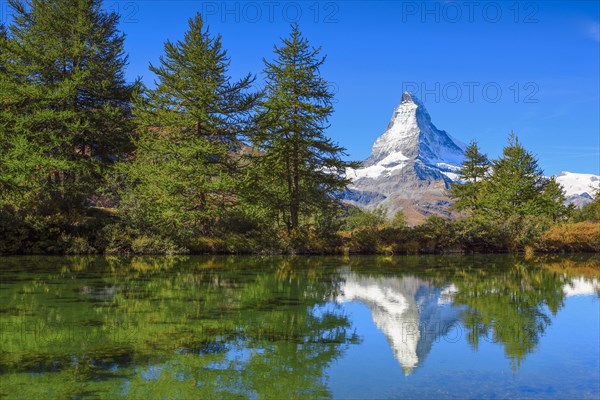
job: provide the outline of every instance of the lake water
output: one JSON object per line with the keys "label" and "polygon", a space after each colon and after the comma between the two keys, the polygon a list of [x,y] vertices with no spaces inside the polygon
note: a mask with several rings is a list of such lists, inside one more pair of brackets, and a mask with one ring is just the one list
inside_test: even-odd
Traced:
{"label": "lake water", "polygon": [[448,257],[341,258],[167,257],[121,258],[49,257],[0,257],[0,398],[36,399],[40,398],[239,399],[296,399],[305,398],[374,399],[515,398],[598,399],[600,395],[600,257],[560,257],[526,260],[509,256],[452,256]]}

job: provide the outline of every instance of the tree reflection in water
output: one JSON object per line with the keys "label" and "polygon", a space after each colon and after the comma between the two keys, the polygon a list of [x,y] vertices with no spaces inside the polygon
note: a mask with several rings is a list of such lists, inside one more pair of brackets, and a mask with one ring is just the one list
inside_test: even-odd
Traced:
{"label": "tree reflection in water", "polygon": [[469,343],[476,352],[481,339],[501,344],[513,370],[517,369],[526,356],[535,350],[537,344],[563,303],[566,296],[580,293],[600,293],[600,261],[596,258],[587,258],[583,261],[568,259],[527,261],[509,256],[489,257],[461,257],[379,258],[369,267],[352,260],[352,272],[346,276],[345,293],[339,301],[359,301],[370,307],[374,324],[384,333],[405,375],[409,375],[424,359],[431,349],[433,343],[449,333],[454,327],[460,330],[447,340],[456,340],[464,328]]}
{"label": "tree reflection in water", "polygon": [[24,398],[54,397],[61,398],[89,396],[112,398],[118,393],[133,398],[219,398],[255,396],[262,398],[312,398],[329,397],[323,371],[349,344],[359,342],[341,308],[326,303],[337,294],[340,281],[335,269],[323,268],[320,261],[303,259],[201,258],[67,259],[51,258],[3,259],[6,291],[2,294],[3,339],[2,344],[2,393]]}
{"label": "tree reflection in water", "polygon": [[344,309],[344,301],[359,301],[369,306],[376,326],[384,332],[406,376],[421,364],[437,339],[456,327],[465,328],[468,341],[475,351],[482,339],[500,343],[515,370],[535,347],[569,294],[584,290],[598,292],[598,259],[546,261],[526,261],[505,256],[479,257],[319,258],[186,257],[172,258],[35,258],[2,258],[2,290],[0,294],[1,352],[0,365],[1,395],[18,398],[112,398],[126,395],[131,398],[328,398],[327,369],[351,345],[360,343],[361,327],[355,325]]}

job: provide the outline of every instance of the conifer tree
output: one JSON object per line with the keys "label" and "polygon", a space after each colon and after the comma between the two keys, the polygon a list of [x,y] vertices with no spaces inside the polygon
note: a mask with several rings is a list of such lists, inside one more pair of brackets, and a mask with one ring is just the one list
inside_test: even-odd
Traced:
{"label": "conifer tree", "polygon": [[0,157],[0,252],[61,252],[71,245],[70,234],[83,229],[86,202],[103,185],[105,173],[116,159],[129,151],[130,116],[129,105],[133,85],[125,83],[124,72],[127,60],[123,52],[123,35],[117,31],[118,14],[102,11],[100,0],[33,0],[29,1],[9,0],[12,17],[9,26],[0,28]]}
{"label": "conifer tree", "polygon": [[565,199],[562,190],[555,180],[544,177],[543,173],[535,156],[524,148],[519,141],[517,136],[511,134],[508,145],[504,148],[502,156],[492,164],[492,173],[486,185],[483,203],[486,212],[491,213],[498,218],[505,218],[510,216],[523,217],[528,216],[547,217],[556,219],[565,214],[566,208],[562,205]]}
{"label": "conifer tree", "polygon": [[460,211],[465,210],[475,210],[479,205],[481,191],[484,184],[484,180],[488,174],[490,164],[487,155],[481,153],[476,141],[472,141],[465,151],[465,159],[461,167],[459,178],[463,183],[453,185],[450,190],[450,196],[456,199],[456,203],[454,204],[454,208]]}
{"label": "conifer tree", "polygon": [[175,237],[189,237],[195,234],[209,234],[217,228],[219,218],[235,203],[237,196],[240,138],[248,133],[253,111],[259,95],[250,91],[255,78],[249,74],[235,82],[227,75],[230,61],[221,44],[220,36],[212,37],[204,27],[201,15],[197,15],[189,21],[189,27],[182,40],[175,42],[167,41],[158,66],[150,65],[150,70],[157,76],[156,87],[137,97],[135,102],[134,117],[139,133],[133,162],[121,164],[121,169],[128,183],[122,192],[123,200],[121,210],[133,225],[145,229],[153,229]]}
{"label": "conifer tree", "polygon": [[461,178],[465,183],[461,185],[455,185],[451,190],[451,195],[457,200],[454,207],[460,210],[470,210],[468,217],[462,222],[459,234],[465,242],[473,245],[500,248],[521,249],[549,226],[549,222],[564,219],[570,210],[563,204],[565,199],[562,189],[555,179],[544,177],[541,169],[535,156],[524,148],[515,135],[511,133],[508,145],[504,148],[502,156],[492,162],[490,167],[486,157],[481,155],[473,142],[470,146],[466,160],[461,172]]}
{"label": "conifer tree", "polygon": [[537,212],[538,215],[544,215],[549,218],[554,222],[557,222],[566,219],[566,217],[572,213],[573,205],[565,206],[565,194],[563,189],[554,176],[544,179],[542,192],[540,197],[539,208]]}
{"label": "conifer tree", "polygon": [[0,116],[0,169],[2,173],[2,185],[10,190],[3,193],[4,201],[14,207],[18,205],[18,199],[45,203],[51,207],[65,211],[81,206],[86,198],[102,183],[102,172],[114,159],[128,150],[129,118],[129,103],[133,85],[125,83],[124,71],[127,61],[123,48],[124,36],[117,31],[118,14],[102,11],[100,0],[35,0],[29,1],[9,0],[13,16],[12,24],[2,34],[0,81],[0,96],[2,103],[2,112]]}
{"label": "conifer tree", "polygon": [[266,99],[262,102],[257,120],[259,127],[258,132],[254,137],[254,143],[264,154],[256,159],[267,181],[263,187],[265,204],[283,221],[289,234],[298,229],[303,217],[306,222],[318,209],[326,209],[335,203],[332,194],[345,188],[349,182],[344,174],[347,167],[356,165],[342,160],[345,150],[325,135],[332,109],[333,96],[327,82],[320,74],[320,68],[326,59],[320,55],[321,49],[312,47],[295,24],[289,37],[283,39],[280,47],[274,46],[275,58],[271,61],[264,60],[266,80]]}

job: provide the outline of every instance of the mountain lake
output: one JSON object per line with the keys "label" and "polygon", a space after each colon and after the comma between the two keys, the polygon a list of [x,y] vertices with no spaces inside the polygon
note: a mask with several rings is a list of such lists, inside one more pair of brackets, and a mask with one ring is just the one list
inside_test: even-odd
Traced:
{"label": "mountain lake", "polygon": [[511,255],[371,257],[193,257],[0,257],[1,278],[0,287],[0,397],[10,399],[325,399],[598,399],[600,395],[600,256],[561,256],[527,259]]}

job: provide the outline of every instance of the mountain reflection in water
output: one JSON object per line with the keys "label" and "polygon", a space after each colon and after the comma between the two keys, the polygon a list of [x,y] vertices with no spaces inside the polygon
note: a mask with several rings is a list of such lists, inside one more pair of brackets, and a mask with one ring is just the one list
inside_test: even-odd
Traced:
{"label": "mountain reflection in water", "polygon": [[[363,276],[348,272],[344,276],[344,282],[341,288],[341,293],[335,300],[340,303],[356,301],[365,304],[370,310],[373,322],[385,335],[396,359],[407,377],[420,364],[431,350],[433,343],[444,337],[461,322],[461,317],[467,308],[459,303],[454,305],[453,296],[458,290],[454,283],[438,287],[428,281],[414,276],[390,277]],[[597,278],[588,279],[581,277],[576,277],[563,284],[560,298],[579,295],[592,295],[600,291],[600,284]],[[445,338],[451,342],[458,338]],[[499,287],[496,294],[502,291]],[[530,332],[536,336],[538,332]]]}
{"label": "mountain reflection in water", "polygon": [[271,257],[12,257],[0,258],[0,398],[143,398],[268,398],[479,398],[499,397],[550,398],[599,398],[598,304],[600,265],[598,257],[541,259],[535,261],[507,256],[479,256],[475,257]]}
{"label": "mountain reflection in water", "polygon": [[343,294],[337,297],[337,302],[358,301],[367,305],[370,309],[374,323],[385,335],[405,375],[409,375],[418,364],[429,352],[434,341],[440,336],[445,334],[456,324],[460,317],[461,308],[452,306],[449,297],[454,289],[452,285],[441,288],[436,287],[428,282],[412,276],[399,278],[393,277],[363,277],[350,273],[345,276],[345,282],[342,287]]}

